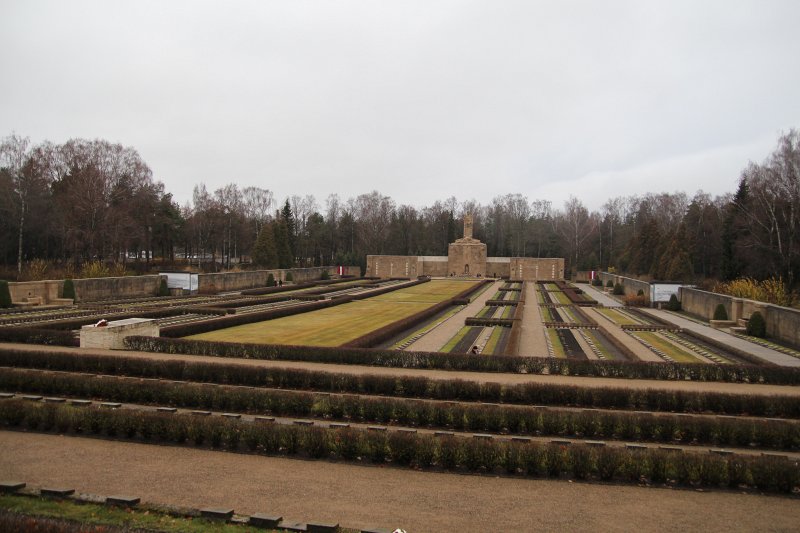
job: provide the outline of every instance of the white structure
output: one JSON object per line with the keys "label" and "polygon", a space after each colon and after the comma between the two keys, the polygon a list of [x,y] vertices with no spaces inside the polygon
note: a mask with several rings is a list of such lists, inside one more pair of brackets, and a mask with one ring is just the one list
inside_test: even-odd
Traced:
{"label": "white structure", "polygon": [[83,326],[80,331],[80,348],[125,349],[124,338],[130,336],[144,336],[159,337],[160,329],[156,321],[152,319],[132,318],[108,322],[105,326],[95,325]]}
{"label": "white structure", "polygon": [[187,272],[160,272],[159,275],[167,277],[167,287],[170,289],[182,289],[190,294],[196,293],[199,287],[199,279],[198,274]]}

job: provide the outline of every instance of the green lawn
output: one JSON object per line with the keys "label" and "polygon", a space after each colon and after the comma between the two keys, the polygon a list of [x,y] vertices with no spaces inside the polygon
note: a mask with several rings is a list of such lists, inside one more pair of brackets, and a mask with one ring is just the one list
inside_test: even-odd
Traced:
{"label": "green lawn", "polygon": [[419,312],[456,295],[470,286],[469,282],[442,280],[436,280],[374,297],[329,308],[277,319],[233,327],[186,337],[190,339],[258,344],[279,344],[325,346],[339,346],[372,331]]}
{"label": "green lawn", "polygon": [[666,354],[679,363],[691,363],[706,362],[690,352],[676,345],[657,333],[653,332],[637,332],[634,334]]}

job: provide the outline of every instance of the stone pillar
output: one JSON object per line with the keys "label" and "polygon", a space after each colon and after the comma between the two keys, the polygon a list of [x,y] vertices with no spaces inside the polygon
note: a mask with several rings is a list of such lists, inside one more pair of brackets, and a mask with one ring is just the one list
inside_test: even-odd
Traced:
{"label": "stone pillar", "polygon": [[464,217],[464,239],[473,239],[473,219],[471,214],[466,214]]}

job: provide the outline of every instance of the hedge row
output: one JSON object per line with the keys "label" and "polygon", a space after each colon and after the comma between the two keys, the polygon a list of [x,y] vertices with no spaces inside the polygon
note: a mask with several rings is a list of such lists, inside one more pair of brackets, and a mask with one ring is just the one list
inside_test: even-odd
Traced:
{"label": "hedge row", "polygon": [[701,363],[676,363],[631,361],[562,359],[542,357],[459,354],[333,347],[262,345],[131,336],[125,339],[126,346],[133,350],[153,352],[254,359],[300,361],[405,368],[439,369],[465,371],[568,375],[660,380],[737,382],[788,385],[800,384],[800,369],[774,366],[740,365],[713,365]]}
{"label": "hedge row", "polygon": [[417,468],[533,476],[568,477],[640,484],[644,480],[659,484],[677,484],[695,487],[754,487],[764,491],[790,493],[800,484],[800,465],[795,461],[776,457],[680,453],[650,449],[633,451],[617,448],[591,448],[582,445],[564,446],[527,442],[439,437],[411,433],[366,431],[348,428],[339,429],[254,423],[215,417],[205,417],[46,404],[17,401],[0,401],[0,424],[11,428],[19,427],[37,431],[84,434],[184,445],[207,446],[217,449],[264,454],[367,462]]}
{"label": "hedge row", "polygon": [[249,289],[241,291],[241,295],[251,295],[256,296],[292,291],[305,288],[317,286],[335,284],[353,280],[355,278],[349,277],[347,278],[341,278],[333,280],[321,280],[304,282],[288,285]]}
{"label": "hedge row", "polygon": [[30,515],[19,513],[5,509],[0,509],[0,531],[32,533],[132,533],[136,530],[126,527],[120,527],[104,524],[90,524],[59,518]]}
{"label": "hedge row", "polygon": [[70,331],[34,328],[22,327],[0,327],[0,342],[17,343],[49,345],[66,346],[70,347],[79,346],[79,339]]}
{"label": "hedge row", "polygon": [[764,420],[710,417],[692,417],[623,412],[583,412],[483,404],[473,405],[348,395],[334,395],[239,387],[224,387],[193,383],[181,384],[125,378],[98,378],[92,375],[60,374],[12,369],[0,369],[0,389],[8,391],[99,399],[107,401],[278,416],[307,417],[444,429],[525,435],[540,435],[594,439],[607,439],[724,446],[734,446],[794,450],[800,448],[800,424],[781,420]]}
{"label": "hedge row", "polygon": [[506,385],[458,380],[440,380],[417,376],[394,376],[342,374],[298,369],[270,368],[237,364],[211,363],[176,360],[160,360],[66,353],[32,352],[0,349],[0,366],[157,378],[237,385],[404,397],[529,405],[546,405],[693,413],[710,413],[791,418],[800,418],[800,396],[734,394],[715,392],[576,386],[544,383],[530,383]]}

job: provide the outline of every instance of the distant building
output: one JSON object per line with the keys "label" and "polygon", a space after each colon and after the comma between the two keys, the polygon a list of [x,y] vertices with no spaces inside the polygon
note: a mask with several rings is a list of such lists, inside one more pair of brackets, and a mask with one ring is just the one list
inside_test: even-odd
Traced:
{"label": "distant building", "polygon": [[415,278],[419,276],[445,277],[456,276],[485,277],[509,277],[510,279],[532,281],[539,280],[564,279],[564,258],[492,257],[487,257],[487,245],[473,237],[473,223],[471,215],[465,215],[464,220],[464,236],[449,245],[447,256],[418,256],[368,255],[366,276],[386,278],[395,277],[404,277]]}

